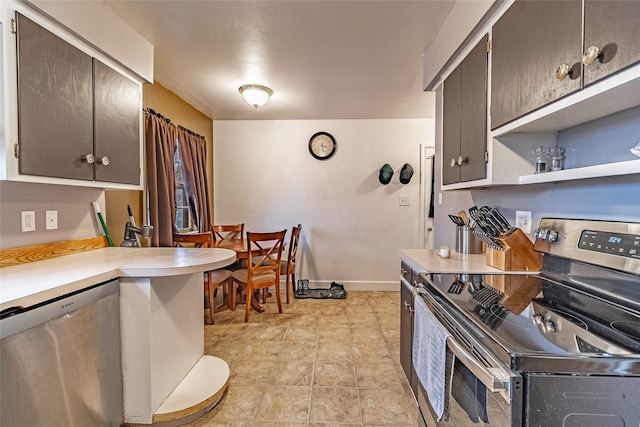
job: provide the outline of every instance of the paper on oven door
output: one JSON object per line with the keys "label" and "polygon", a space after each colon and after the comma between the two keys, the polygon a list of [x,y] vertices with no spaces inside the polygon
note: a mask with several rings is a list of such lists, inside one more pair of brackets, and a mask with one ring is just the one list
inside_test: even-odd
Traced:
{"label": "paper on oven door", "polygon": [[422,298],[417,297],[414,304],[414,334],[412,359],[414,368],[421,383],[428,395],[429,400],[439,422],[445,411],[445,404],[448,400],[448,389],[447,384],[450,380],[451,374],[447,375],[447,369],[451,369],[451,366],[447,367],[447,337],[452,336],[429,310]]}

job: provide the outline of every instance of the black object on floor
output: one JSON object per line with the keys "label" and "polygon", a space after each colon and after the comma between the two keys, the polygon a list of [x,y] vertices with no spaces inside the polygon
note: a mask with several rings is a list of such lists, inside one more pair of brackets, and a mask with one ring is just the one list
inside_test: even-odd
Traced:
{"label": "black object on floor", "polygon": [[339,284],[335,282],[331,282],[331,287],[328,289],[313,289],[309,288],[309,281],[306,279],[300,279],[294,296],[300,299],[310,298],[319,299],[345,299],[347,296],[347,292],[342,284]]}

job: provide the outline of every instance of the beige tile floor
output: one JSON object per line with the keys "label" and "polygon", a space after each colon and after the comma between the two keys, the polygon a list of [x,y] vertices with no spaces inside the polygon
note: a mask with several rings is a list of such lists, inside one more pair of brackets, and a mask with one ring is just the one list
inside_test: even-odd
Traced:
{"label": "beige tile floor", "polygon": [[378,292],[350,291],[346,300],[293,299],[290,304],[283,303],[283,313],[279,314],[273,297],[267,304],[266,313],[252,312],[249,323],[244,323],[244,304],[236,310],[217,313],[215,325],[205,325],[205,353],[219,357],[228,362],[231,373],[228,391],[219,404],[201,418],[191,423],[188,427],[221,426],[263,426],[286,427],[311,426],[417,426],[417,408],[399,361],[399,337],[400,303],[399,292]]}

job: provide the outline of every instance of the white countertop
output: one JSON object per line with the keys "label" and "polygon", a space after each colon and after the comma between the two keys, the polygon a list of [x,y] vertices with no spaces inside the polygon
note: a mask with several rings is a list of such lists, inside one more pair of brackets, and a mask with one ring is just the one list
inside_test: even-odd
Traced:
{"label": "white countertop", "polygon": [[106,281],[123,277],[157,277],[181,275],[217,269],[233,263],[236,259],[236,252],[227,249],[215,248],[198,249],[192,248],[131,248],[109,247],[0,269],[0,310],[15,306],[29,306],[79,290]]}
{"label": "white countertop", "polygon": [[441,273],[457,273],[480,274],[531,274],[536,272],[528,271],[510,271],[506,272],[486,264],[486,257],[485,253],[479,254],[461,254],[451,250],[450,257],[446,259],[439,256],[439,250],[421,249],[399,249],[398,254],[400,258],[412,267],[412,269],[418,272]]}

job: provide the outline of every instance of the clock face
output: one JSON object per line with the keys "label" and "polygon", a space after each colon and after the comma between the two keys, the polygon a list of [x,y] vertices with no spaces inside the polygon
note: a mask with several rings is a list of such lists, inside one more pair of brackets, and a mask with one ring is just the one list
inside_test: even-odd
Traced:
{"label": "clock face", "polygon": [[324,132],[318,132],[312,136],[309,142],[309,151],[313,157],[319,160],[325,160],[330,158],[334,155],[337,148],[336,142],[333,136],[328,133]]}

